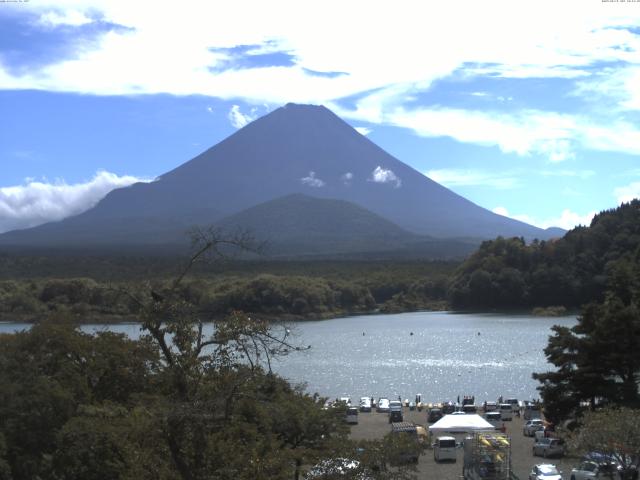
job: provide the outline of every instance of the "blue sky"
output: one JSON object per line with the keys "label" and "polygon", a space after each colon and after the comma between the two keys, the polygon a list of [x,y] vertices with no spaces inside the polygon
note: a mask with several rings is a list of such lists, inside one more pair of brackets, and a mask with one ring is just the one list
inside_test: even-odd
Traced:
{"label": "blue sky", "polygon": [[640,195],[640,3],[593,0],[537,1],[499,0],[445,2],[298,2],[294,1],[170,2],[69,1],[0,2],[0,107],[4,124],[0,132],[0,232],[63,218],[91,207],[110,190],[140,180],[150,180],[178,166],[256,118],[288,102],[324,104],[395,157],[485,208],[541,226],[571,227],[589,221],[593,214]]}

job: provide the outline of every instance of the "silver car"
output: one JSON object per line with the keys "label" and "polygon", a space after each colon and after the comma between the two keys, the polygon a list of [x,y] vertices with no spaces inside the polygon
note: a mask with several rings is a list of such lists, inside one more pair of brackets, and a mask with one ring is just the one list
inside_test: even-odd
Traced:
{"label": "silver car", "polygon": [[559,457],[565,455],[565,445],[563,439],[545,437],[537,440],[536,441],[533,446],[533,455],[536,456],[548,457],[553,456],[557,456]]}
{"label": "silver car", "polygon": [[591,480],[601,478],[616,478],[618,470],[616,464],[612,462],[583,461],[581,464],[571,470],[571,480]]}
{"label": "silver car", "polygon": [[523,435],[526,436],[533,437],[536,431],[543,430],[544,426],[542,419],[532,419],[527,421],[523,427]]}

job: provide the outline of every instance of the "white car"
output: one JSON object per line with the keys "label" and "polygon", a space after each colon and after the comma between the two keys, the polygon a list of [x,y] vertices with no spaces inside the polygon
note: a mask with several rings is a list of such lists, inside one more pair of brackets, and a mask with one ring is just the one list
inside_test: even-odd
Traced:
{"label": "white car", "polygon": [[559,472],[556,466],[552,464],[538,464],[540,465],[535,465],[529,475],[529,480],[562,480],[562,472]]}
{"label": "white car", "polygon": [[345,419],[348,424],[358,424],[358,408],[354,407],[348,407],[346,412]]}
{"label": "white car", "polygon": [[533,437],[536,431],[543,430],[545,425],[541,419],[532,419],[527,421],[523,427],[523,435],[526,436]]}
{"label": "white car", "polygon": [[512,419],[513,414],[512,405],[508,403],[502,403],[504,404],[499,404],[498,409],[499,412],[500,410],[502,420],[507,421],[511,421]]}
{"label": "white car", "polygon": [[556,456],[563,456],[565,453],[565,445],[563,439],[554,438],[550,438],[549,437],[536,440],[533,446],[533,455],[536,456],[536,455],[545,457]]}
{"label": "white car", "polygon": [[361,397],[360,401],[359,408],[361,412],[371,412],[372,408],[371,403],[371,399],[368,397]]}
{"label": "white car", "polygon": [[377,412],[389,412],[389,399],[384,397],[383,397],[378,400]]}

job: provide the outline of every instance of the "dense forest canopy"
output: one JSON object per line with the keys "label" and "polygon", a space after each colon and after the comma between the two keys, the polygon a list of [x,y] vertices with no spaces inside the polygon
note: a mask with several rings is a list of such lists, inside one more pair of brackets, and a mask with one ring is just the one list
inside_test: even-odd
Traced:
{"label": "dense forest canopy", "polygon": [[[395,262],[233,262],[222,266],[197,268],[182,284],[180,290],[183,296],[211,316],[225,315],[234,310],[282,318],[317,318],[375,311],[397,311],[425,308],[444,308],[449,276],[458,264],[446,262],[425,262]],[[159,290],[172,282],[169,272],[176,272],[181,262],[155,264],[151,257],[147,260],[151,274],[145,278],[138,269],[145,263],[140,259],[132,263],[131,270],[121,270],[122,277],[110,279],[106,265],[113,265],[118,259],[97,263],[92,273],[96,274],[95,278],[64,276],[64,267],[72,274],[77,273],[74,266],[63,267],[62,274],[52,279],[46,276],[0,280],[0,317],[9,320],[35,320],[52,312],[62,312],[72,315],[80,322],[133,320],[138,312],[138,307],[125,292],[135,293],[143,291],[150,286]],[[31,256],[13,260],[22,269],[27,265],[33,265],[32,274],[43,271],[36,266],[40,262]],[[46,264],[54,260],[41,259]],[[72,258],[67,263],[74,263]]]}
{"label": "dense forest canopy", "polygon": [[539,389],[545,402],[545,414],[556,422],[580,415],[580,405],[586,403],[593,409],[599,406],[611,404],[640,409],[640,393],[638,388],[640,376],[640,258],[636,255],[629,262],[618,263],[609,276],[603,301],[590,303],[583,307],[578,323],[572,327],[555,326],[545,351],[549,363],[557,367],[556,371],[536,373],[533,377],[541,382]]}
{"label": "dense forest canopy", "polygon": [[529,244],[518,238],[501,238],[483,243],[477,251],[459,267],[451,281],[449,299],[453,308],[516,308],[560,305],[570,308],[575,308],[592,301],[602,301],[607,283],[607,277],[617,264],[627,262],[640,246],[640,201],[634,200],[615,209],[602,212],[594,217],[590,227],[577,227],[560,239],[547,241],[535,241]]}

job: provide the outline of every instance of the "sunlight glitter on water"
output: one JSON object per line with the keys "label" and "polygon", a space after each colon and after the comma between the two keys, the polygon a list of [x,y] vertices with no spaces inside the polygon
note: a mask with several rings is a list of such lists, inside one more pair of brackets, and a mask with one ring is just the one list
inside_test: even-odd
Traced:
{"label": "sunlight glitter on water", "polygon": [[554,324],[573,325],[576,317],[545,318],[522,315],[476,314],[455,314],[439,312],[425,312],[393,315],[363,316],[294,324],[297,336],[301,343],[313,345],[310,351],[290,357],[276,364],[277,371],[294,382],[306,381],[308,391],[331,397],[347,394],[355,398],[365,395],[411,398],[419,391],[427,401],[440,401],[466,394],[475,394],[479,401],[494,400],[499,396],[517,396],[522,399],[538,397],[537,384],[531,377],[532,372],[549,370],[543,351]]}

